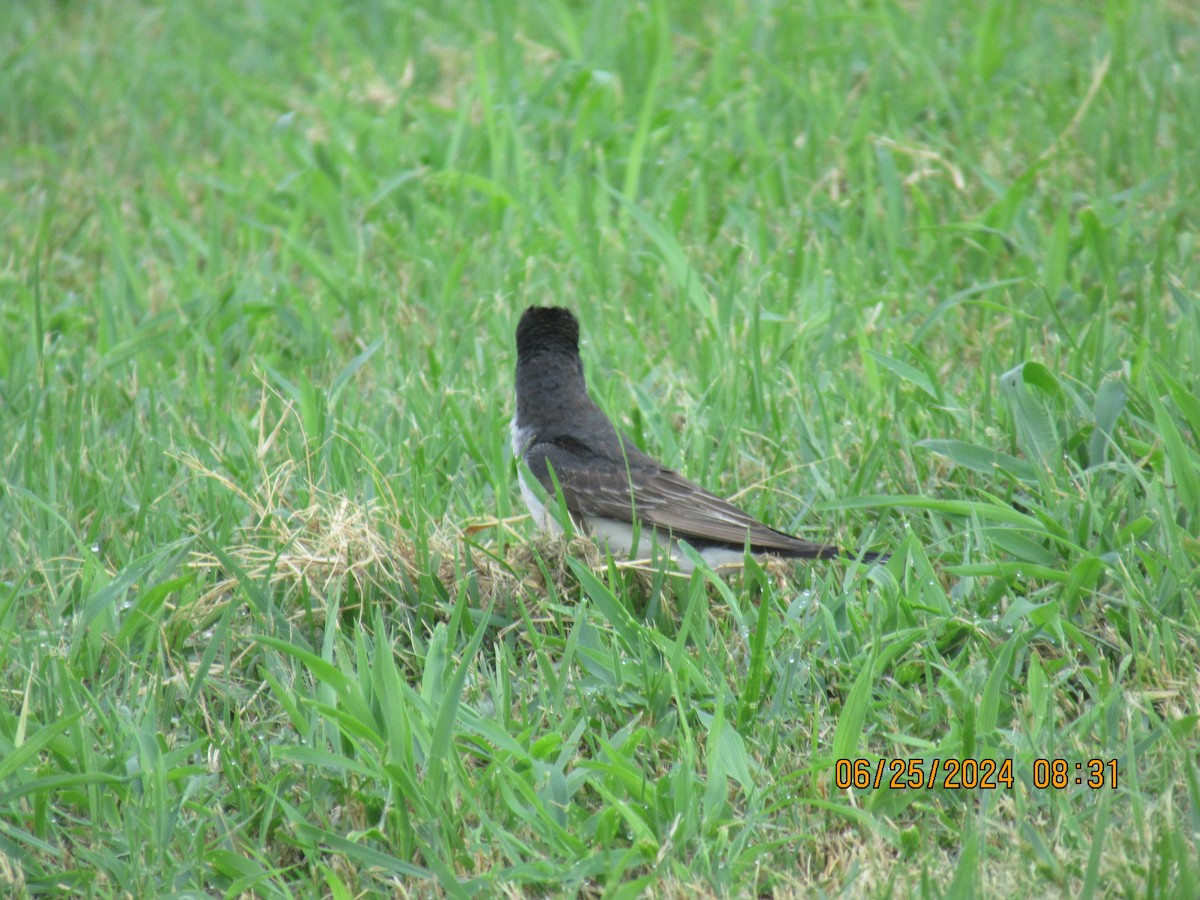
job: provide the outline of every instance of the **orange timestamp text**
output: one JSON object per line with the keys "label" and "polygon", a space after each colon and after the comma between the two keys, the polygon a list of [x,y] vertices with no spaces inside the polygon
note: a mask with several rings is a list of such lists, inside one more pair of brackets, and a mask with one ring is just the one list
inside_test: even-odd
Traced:
{"label": "orange timestamp text", "polygon": [[[981,790],[1012,789],[1014,785],[1014,764],[1012,758],[996,759],[921,758],[904,758],[837,758],[834,765],[834,784],[839,789],[877,789],[885,786],[894,790],[931,788],[938,787],[949,790]],[[1118,782],[1117,761],[1096,758],[1074,762],[1065,759],[1035,758],[1031,765],[1030,782],[1037,789],[1065,789],[1073,785],[1099,789],[1106,787],[1116,789]]]}

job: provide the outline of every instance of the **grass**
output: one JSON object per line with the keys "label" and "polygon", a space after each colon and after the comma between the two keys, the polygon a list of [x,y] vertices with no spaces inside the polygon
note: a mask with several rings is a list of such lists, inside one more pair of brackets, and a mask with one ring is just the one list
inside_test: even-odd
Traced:
{"label": "grass", "polygon": [[[1200,187],[1200,18],[1187,3],[568,3],[150,4],[100,0],[0,6],[0,480],[0,881],[7,895],[534,895],[749,896],[1188,895],[1200,872],[1200,574]],[[526,304],[554,302],[579,312],[592,392],[641,446],[780,527],[891,551],[888,564],[750,565],[741,573],[674,578],[616,567],[582,539],[565,545],[537,537],[521,514],[507,442],[515,320]],[[993,790],[889,786],[892,761],[1011,760],[1013,783]],[[1054,784],[1040,760],[1117,761],[1116,785]],[[870,785],[839,786],[853,759],[865,759]]]}

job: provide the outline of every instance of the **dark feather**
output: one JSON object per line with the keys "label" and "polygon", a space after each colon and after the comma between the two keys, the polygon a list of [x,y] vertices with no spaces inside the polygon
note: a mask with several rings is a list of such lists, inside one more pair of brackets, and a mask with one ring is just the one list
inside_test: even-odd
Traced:
{"label": "dark feather", "polygon": [[636,520],[644,527],[652,527],[689,542],[740,549],[749,541],[751,552],[766,552],[795,557],[826,558],[839,555],[837,546],[809,542],[775,530],[675,472],[660,465],[624,440],[625,459],[616,459],[594,452],[589,445],[571,436],[561,436],[553,440],[534,444],[525,455],[528,468],[552,497],[555,491],[549,468],[554,471],[568,511],[577,518],[599,517],[628,522]]}

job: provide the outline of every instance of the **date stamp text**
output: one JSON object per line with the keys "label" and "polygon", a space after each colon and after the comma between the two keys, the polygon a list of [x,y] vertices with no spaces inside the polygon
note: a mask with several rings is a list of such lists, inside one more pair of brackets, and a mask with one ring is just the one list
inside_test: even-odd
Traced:
{"label": "date stamp text", "polygon": [[[940,788],[948,790],[983,790],[1012,789],[1014,785],[1014,761],[1010,758],[999,759],[915,758],[839,758],[834,761],[834,784],[839,789],[878,789],[885,786],[893,790]],[[1062,790],[1074,786],[1095,789],[1116,788],[1118,784],[1117,760],[1091,759],[1073,761],[1057,758],[1035,758],[1030,767],[1029,784],[1038,789]]]}

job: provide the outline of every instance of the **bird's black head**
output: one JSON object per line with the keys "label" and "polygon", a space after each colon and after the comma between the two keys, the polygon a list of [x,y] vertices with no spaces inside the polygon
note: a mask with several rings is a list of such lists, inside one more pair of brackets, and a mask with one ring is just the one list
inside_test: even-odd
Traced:
{"label": "bird's black head", "polygon": [[544,307],[530,306],[522,315],[516,330],[516,344],[519,360],[543,353],[555,353],[571,356],[578,356],[579,326],[575,317],[568,309],[561,307]]}

